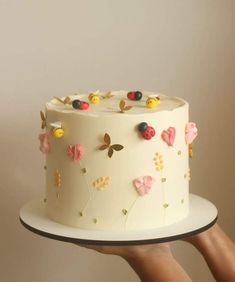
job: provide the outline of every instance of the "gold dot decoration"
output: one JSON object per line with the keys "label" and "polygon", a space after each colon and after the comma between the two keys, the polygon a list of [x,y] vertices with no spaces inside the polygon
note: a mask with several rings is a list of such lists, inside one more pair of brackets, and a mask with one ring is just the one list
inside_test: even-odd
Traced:
{"label": "gold dot decoration", "polygon": [[47,166],[45,164],[43,168],[45,169],[43,170],[47,170]]}
{"label": "gold dot decoration", "polygon": [[170,206],[168,205],[170,204],[167,203],[163,204],[164,209],[165,208],[168,208]]}
{"label": "gold dot decoration", "polygon": [[96,225],[98,221],[97,218],[94,218],[93,221]]}
{"label": "gold dot decoration", "polygon": [[126,209],[122,209],[122,213],[125,215],[127,215],[128,211]]}
{"label": "gold dot decoration", "polygon": [[83,215],[83,212],[79,212],[79,216],[82,217],[83,217],[84,213]]}
{"label": "gold dot decoration", "polygon": [[181,199],[181,204],[184,204],[184,199]]}
{"label": "gold dot decoration", "polygon": [[60,188],[62,183],[62,180],[61,175],[58,170],[56,170],[54,179],[54,183],[57,188]]}
{"label": "gold dot decoration", "polygon": [[47,199],[45,197],[43,201],[45,204],[47,201]]}
{"label": "gold dot decoration", "polygon": [[154,159],[155,167],[157,171],[162,171],[164,167],[163,156],[159,153],[157,152],[155,155]]}
{"label": "gold dot decoration", "polygon": [[166,178],[162,178],[161,181],[163,183],[164,183],[168,180]]}
{"label": "gold dot decoration", "polygon": [[182,151],[180,150],[177,152],[178,156],[181,156],[182,155]]}
{"label": "gold dot decoration", "polygon": [[87,173],[87,169],[85,168],[83,168],[81,169],[82,173],[86,174]]}
{"label": "gold dot decoration", "polygon": [[98,190],[98,191],[102,191],[106,189],[109,186],[110,182],[110,177],[106,176],[101,176],[103,177],[100,177],[93,182],[93,184],[94,188]]}

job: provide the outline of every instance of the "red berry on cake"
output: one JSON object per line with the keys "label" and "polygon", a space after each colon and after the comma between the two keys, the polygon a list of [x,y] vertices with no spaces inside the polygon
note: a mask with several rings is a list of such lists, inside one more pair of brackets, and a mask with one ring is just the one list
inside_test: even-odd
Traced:
{"label": "red berry on cake", "polygon": [[150,140],[151,138],[155,136],[155,131],[153,127],[149,126],[148,126],[146,130],[143,132],[142,133],[143,138],[147,139],[145,140]]}
{"label": "red berry on cake", "polygon": [[127,93],[127,96],[129,100],[135,100],[135,91],[131,91]]}
{"label": "red berry on cake", "polygon": [[80,101],[80,105],[79,109],[82,110],[87,110],[89,107],[89,103],[88,103],[84,101]]}

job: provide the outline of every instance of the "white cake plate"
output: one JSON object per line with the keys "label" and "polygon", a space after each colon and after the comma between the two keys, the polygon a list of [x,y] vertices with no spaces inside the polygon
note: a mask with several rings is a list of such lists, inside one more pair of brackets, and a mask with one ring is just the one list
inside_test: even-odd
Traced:
{"label": "white cake plate", "polygon": [[184,219],[174,224],[159,228],[139,231],[125,231],[121,232],[113,231],[99,231],[79,229],[57,223],[47,218],[45,211],[45,205],[42,199],[29,202],[20,209],[20,220],[24,227],[35,233],[48,238],[79,244],[106,245],[134,245],[158,243],[182,239],[204,231],[214,225],[217,219],[217,215],[218,213],[216,208],[210,201],[190,193],[189,201],[190,199],[190,206],[189,215]]}

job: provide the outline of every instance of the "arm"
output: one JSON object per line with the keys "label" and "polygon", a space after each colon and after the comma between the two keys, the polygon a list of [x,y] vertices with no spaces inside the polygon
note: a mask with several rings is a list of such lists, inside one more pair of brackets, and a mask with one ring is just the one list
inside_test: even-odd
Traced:
{"label": "arm", "polygon": [[186,240],[187,241],[196,247],[203,256],[216,280],[222,282],[235,281],[235,245],[233,241],[229,238],[216,223],[213,227],[208,230],[197,235],[191,237]]}
{"label": "arm", "polygon": [[84,246],[86,247],[95,250],[104,254],[111,254],[120,256],[128,262],[128,263],[137,274],[142,282],[176,282],[180,281],[183,282],[187,282],[192,281],[186,273],[173,257],[170,249],[170,245],[165,243],[166,244],[160,244],[137,246],[114,246]]}

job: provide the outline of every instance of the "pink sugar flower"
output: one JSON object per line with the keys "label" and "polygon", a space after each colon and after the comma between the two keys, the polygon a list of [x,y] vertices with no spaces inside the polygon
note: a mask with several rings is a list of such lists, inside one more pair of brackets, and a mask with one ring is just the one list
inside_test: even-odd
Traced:
{"label": "pink sugar flower", "polygon": [[186,124],[185,133],[185,138],[186,144],[191,144],[197,136],[198,134],[198,130],[195,123],[191,122],[190,122]]}
{"label": "pink sugar flower", "polygon": [[136,189],[136,190],[140,196],[143,196],[147,194],[150,190],[152,186],[154,179],[150,176],[142,176],[144,177],[140,177],[134,180],[133,183]]}
{"label": "pink sugar flower", "polygon": [[50,149],[50,144],[49,135],[46,133],[41,133],[43,134],[39,134],[38,138],[40,141],[40,151],[45,154],[49,153]]}
{"label": "pink sugar flower", "polygon": [[73,160],[74,160],[78,161],[82,159],[84,155],[84,149],[82,145],[80,144],[76,144],[74,145],[69,145],[67,149],[67,153],[69,157]]}

